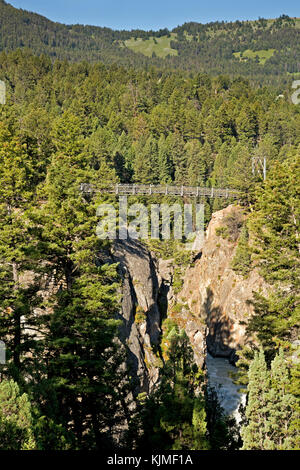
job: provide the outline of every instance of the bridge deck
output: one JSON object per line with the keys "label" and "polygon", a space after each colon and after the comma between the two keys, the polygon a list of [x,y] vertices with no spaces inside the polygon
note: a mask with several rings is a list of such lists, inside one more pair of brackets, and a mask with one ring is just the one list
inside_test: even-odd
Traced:
{"label": "bridge deck", "polygon": [[158,194],[162,195],[179,196],[205,197],[214,198],[239,198],[239,192],[235,190],[215,188],[196,187],[186,186],[151,185],[139,184],[120,184],[112,185],[106,188],[98,188],[93,185],[85,183],[80,184],[80,190],[84,193],[92,193],[99,192],[120,195],[153,195]]}

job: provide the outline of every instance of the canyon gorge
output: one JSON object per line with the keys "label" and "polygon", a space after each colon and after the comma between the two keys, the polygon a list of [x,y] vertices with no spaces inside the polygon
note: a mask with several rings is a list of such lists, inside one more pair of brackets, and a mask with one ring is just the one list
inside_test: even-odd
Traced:
{"label": "canyon gorge", "polygon": [[[162,323],[166,317],[173,320],[181,330],[185,330],[193,350],[195,362],[203,370],[213,370],[212,374],[216,374],[214,366],[220,367],[227,371],[234,365],[237,359],[237,351],[254,340],[246,335],[247,321],[253,313],[251,302],[253,291],[267,292],[267,285],[254,267],[246,278],[236,273],[231,267],[237,246],[238,232],[232,237],[223,237],[219,234],[229,218],[240,221],[244,218],[242,208],[231,205],[214,213],[207,228],[201,249],[194,253],[193,261],[182,271],[182,284],[179,290],[175,290],[173,285],[176,266],[173,259],[163,259],[147,249],[141,242],[135,240],[117,241],[113,249],[113,261],[119,263],[119,271],[123,279],[122,288],[122,310],[118,318],[122,320],[120,331],[120,338],[127,348],[130,367],[133,375],[136,379],[136,391],[149,393],[159,379],[159,370],[164,359],[159,350],[163,348]],[[227,383],[234,396],[237,392],[231,380]],[[213,358],[218,358],[219,362],[214,364]]]}

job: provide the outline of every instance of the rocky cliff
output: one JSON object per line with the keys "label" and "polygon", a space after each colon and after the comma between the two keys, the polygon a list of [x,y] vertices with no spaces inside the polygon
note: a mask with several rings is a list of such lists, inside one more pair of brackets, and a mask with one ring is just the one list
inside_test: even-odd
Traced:
{"label": "rocky cliff", "polygon": [[[207,349],[212,356],[226,357],[234,362],[236,350],[250,341],[246,334],[246,322],[253,312],[251,302],[253,290],[266,292],[267,286],[254,268],[246,279],[236,274],[231,267],[237,244],[237,238],[221,236],[227,219],[239,220],[243,217],[241,209],[230,206],[213,214],[207,229],[201,251],[195,253],[194,261],[186,270],[183,276],[183,286],[180,292],[176,294],[173,285],[175,267],[173,260],[157,259],[140,241],[134,240],[115,241],[112,251],[112,256],[108,254],[102,262],[119,262],[119,271],[122,278],[122,297],[121,308],[118,316],[121,321],[120,338],[127,350],[131,377],[135,380],[136,392],[149,392],[158,380],[159,368],[163,365],[160,349],[162,318],[167,316],[174,319],[180,327],[184,328],[191,342],[197,364],[203,368]],[[57,288],[50,279],[41,287],[41,294],[46,297]],[[33,273],[28,273],[22,281],[26,284],[33,282]]]}
{"label": "rocky cliff", "polygon": [[[231,267],[237,245],[238,233],[238,226],[237,221],[243,221],[242,209],[231,205],[213,214],[205,235],[204,245],[193,266],[187,269],[182,290],[177,297],[177,308],[170,313],[179,320],[186,329],[192,343],[197,361],[201,365],[205,352],[206,347],[212,356],[229,358],[233,363],[236,358],[235,351],[250,342],[251,338],[246,335],[246,322],[253,313],[253,307],[250,302],[253,297],[253,291],[259,291],[266,292],[267,286],[255,268],[246,278],[237,274]],[[232,236],[221,236],[228,221],[234,225],[233,230],[237,232]]]}
{"label": "rocky cliff", "polygon": [[158,304],[159,285],[156,267],[150,253],[141,242],[131,239],[114,243],[113,256],[114,261],[119,263],[119,271],[122,277],[122,303],[119,318],[122,322],[120,330],[120,339],[127,346],[129,367],[132,376],[136,382],[136,392],[148,392],[157,381],[159,372],[158,366],[160,362],[158,348],[160,337],[160,327],[161,319]]}
{"label": "rocky cliff", "polygon": [[[243,219],[242,209],[231,205],[213,214],[207,229],[201,251],[195,254],[194,262],[186,269],[183,278],[183,288],[176,295],[172,286],[175,267],[172,260],[156,259],[143,244],[135,240],[120,241],[115,244],[113,257],[118,263],[123,280],[122,296],[122,309],[119,317],[122,321],[121,336],[123,343],[127,345],[132,376],[136,378],[136,390],[148,392],[158,380],[159,368],[162,364],[159,352],[159,344],[161,336],[161,318],[167,315],[186,331],[194,351],[195,360],[199,367],[203,367],[207,350],[212,356],[229,358],[233,363],[237,359],[236,352],[240,347],[248,344],[251,340],[246,334],[247,321],[253,313],[251,302],[253,291],[266,291],[268,287],[255,269],[250,272],[247,278],[239,275],[231,268],[237,245],[239,232]],[[227,236],[223,236],[228,220],[232,227]]]}

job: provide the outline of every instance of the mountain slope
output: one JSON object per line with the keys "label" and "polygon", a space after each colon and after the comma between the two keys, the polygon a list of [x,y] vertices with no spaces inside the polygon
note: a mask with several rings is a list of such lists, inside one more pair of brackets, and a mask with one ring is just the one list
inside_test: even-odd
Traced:
{"label": "mountain slope", "polygon": [[[91,61],[101,61],[108,63],[121,60],[125,64],[135,63],[135,54],[128,49],[125,55],[123,50],[116,44],[114,44],[115,39],[113,31],[108,28],[102,28],[89,26],[73,25],[70,26],[58,23],[55,23],[40,15],[15,8],[5,2],[0,0],[0,50],[13,50],[26,47],[30,49],[37,54],[47,54],[54,58],[76,61],[86,60]],[[141,61],[143,63],[143,55]]]}
{"label": "mountain slope", "polygon": [[15,8],[4,1],[0,0],[0,50],[5,51],[27,47],[39,55],[43,53],[55,58],[76,61],[101,61],[107,64],[116,62],[122,65],[140,67],[152,65],[161,68],[203,71],[215,74],[245,75],[262,82],[276,82],[288,79],[290,74],[297,76],[300,72],[300,20],[283,15],[276,20],[238,21],[230,23],[220,22],[205,24],[190,22],[176,28],[171,32],[166,29],[155,32],[138,30],[128,31],[115,31],[109,28],[55,23],[40,15]]}

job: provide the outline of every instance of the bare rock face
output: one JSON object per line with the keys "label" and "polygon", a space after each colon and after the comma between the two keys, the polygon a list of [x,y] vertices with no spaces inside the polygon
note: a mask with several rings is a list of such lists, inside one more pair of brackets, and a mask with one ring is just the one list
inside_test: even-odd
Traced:
{"label": "bare rock face", "polygon": [[119,269],[123,279],[122,288],[122,308],[119,317],[122,321],[122,325],[120,329],[120,339],[128,346],[129,364],[131,371],[131,375],[136,379],[136,392],[148,392],[158,380],[159,368],[158,369],[159,357],[154,348],[158,346],[160,337],[160,313],[157,302],[158,301],[159,285],[154,262],[148,250],[139,242],[135,240],[129,239],[122,241],[117,241],[114,246],[113,255],[114,261],[119,263]]}
{"label": "bare rock face", "polygon": [[205,343],[210,354],[216,357],[225,357],[234,362],[236,358],[235,352],[242,346],[247,344],[252,340],[246,336],[246,327],[247,321],[253,313],[253,307],[250,302],[253,297],[253,291],[261,291],[265,293],[268,287],[255,268],[246,279],[231,269],[231,265],[237,245],[237,241],[217,235],[219,229],[223,227],[225,219],[229,216],[237,216],[242,217],[242,210],[232,205],[213,214],[207,230],[201,256],[195,262],[194,266],[187,269],[182,290],[178,296],[178,302],[183,305],[180,313],[177,317],[185,318],[185,328],[190,338],[196,357],[203,358],[205,354]]}

